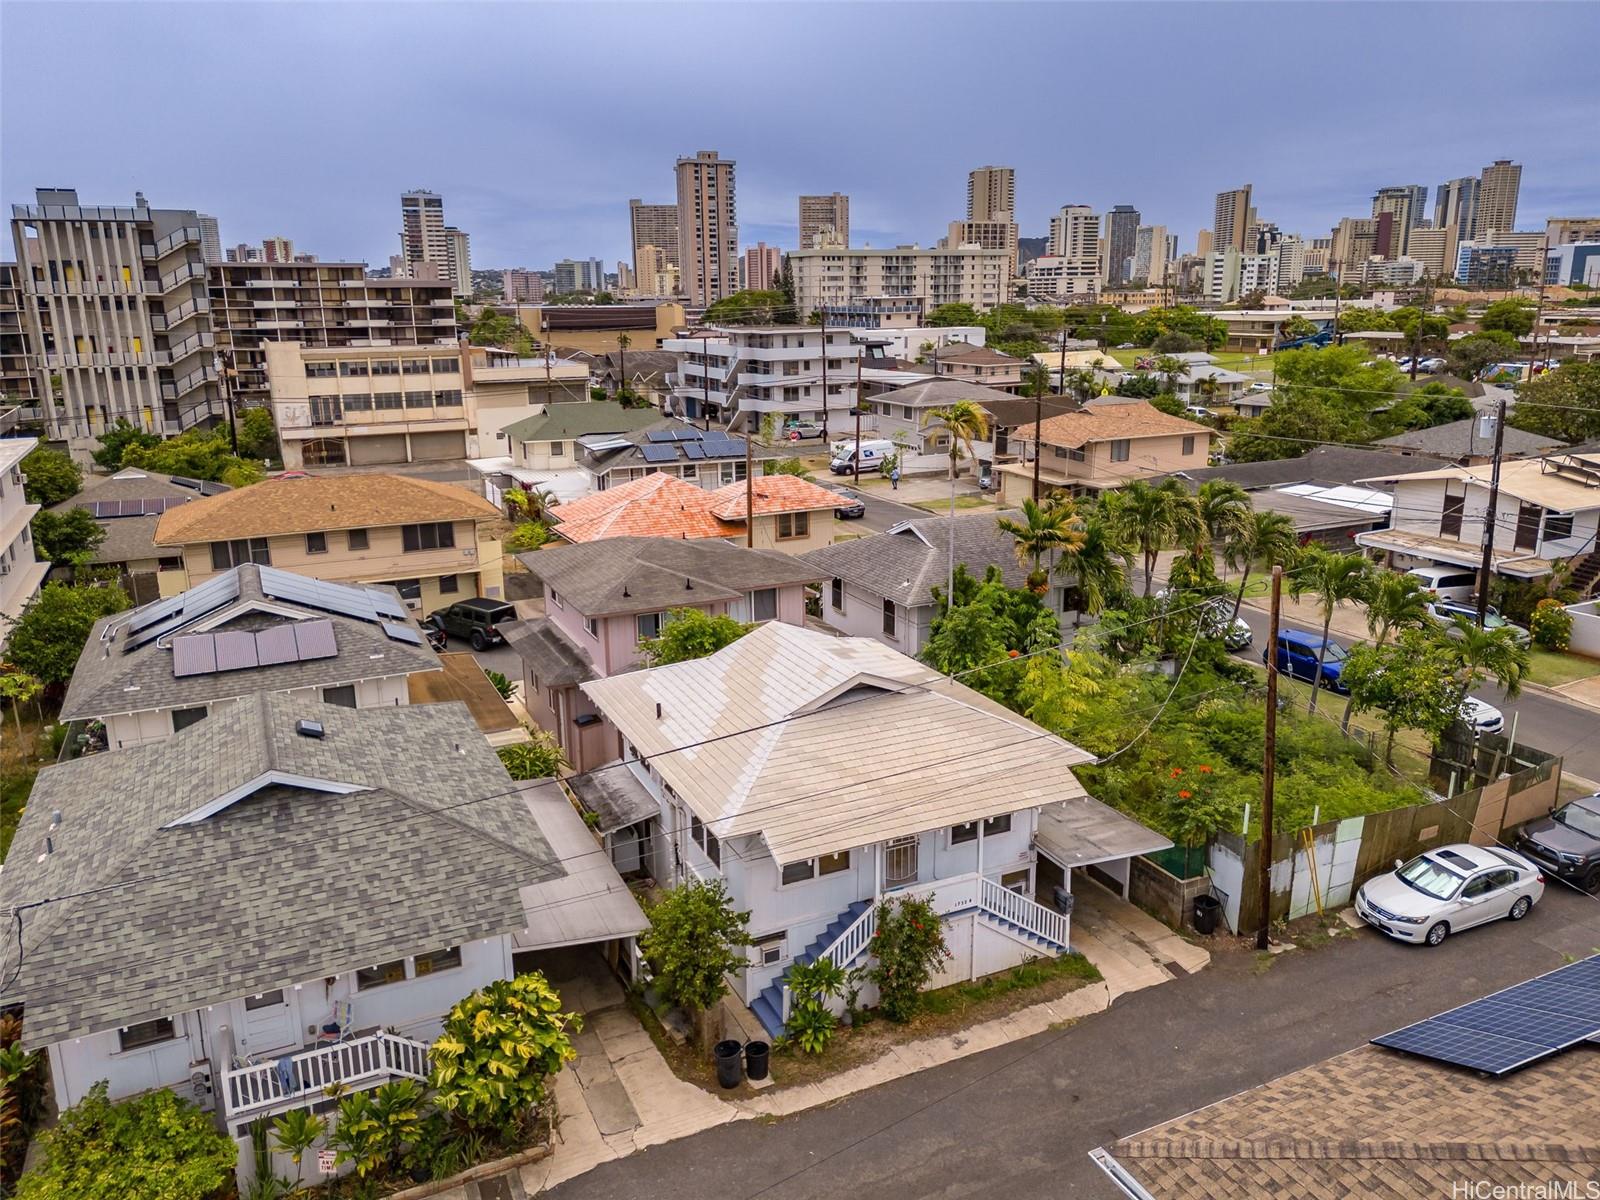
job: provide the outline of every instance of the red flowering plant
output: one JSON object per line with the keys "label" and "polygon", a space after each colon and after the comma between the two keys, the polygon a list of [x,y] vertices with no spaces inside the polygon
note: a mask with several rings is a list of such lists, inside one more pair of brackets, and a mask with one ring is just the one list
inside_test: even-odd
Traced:
{"label": "red flowering plant", "polygon": [[952,954],[946,945],[942,920],[928,899],[904,897],[886,899],[879,905],[876,930],[872,943],[873,959],[864,973],[879,989],[879,1007],[885,1016],[899,1024],[911,1020],[919,1010],[923,990],[934,974]]}
{"label": "red flowering plant", "polygon": [[1204,846],[1211,836],[1223,827],[1232,816],[1230,805],[1214,793],[1215,773],[1210,764],[1199,764],[1192,775],[1186,776],[1185,769],[1174,767],[1168,772],[1173,789],[1168,802],[1167,830],[1185,850],[1185,868],[1190,866],[1191,852]]}

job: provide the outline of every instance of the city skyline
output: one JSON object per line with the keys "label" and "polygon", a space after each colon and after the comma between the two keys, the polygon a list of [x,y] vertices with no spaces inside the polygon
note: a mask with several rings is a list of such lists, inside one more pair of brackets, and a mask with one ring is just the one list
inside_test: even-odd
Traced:
{"label": "city skyline", "polygon": [[[1341,217],[1365,215],[1379,187],[1473,176],[1498,158],[1523,164],[1519,227],[1594,207],[1600,151],[1578,135],[1590,103],[1573,77],[1531,69],[1545,36],[1573,37],[1600,17],[1585,8],[1515,5],[1524,38],[1490,36],[1510,6],[1474,5],[1442,25],[1428,6],[1385,6],[1386,40],[1370,46],[1357,19],[1334,25],[1316,7],[1275,7],[1272,22],[1218,21],[1218,5],[1077,6],[1074,36],[1132,48],[1158,36],[1201,56],[1315,40],[1319,59],[1363,65],[1341,74],[1331,118],[1261,120],[1258,82],[1218,75],[1204,94],[1215,111],[1198,128],[1186,119],[1163,138],[1151,116],[1191,117],[1193,96],[1154,71],[1139,105],[1119,100],[1119,54],[1093,54],[1061,92],[1063,103],[1097,95],[1098,129],[1071,120],[1035,88],[1023,102],[1039,120],[993,121],[992,98],[934,87],[913,110],[895,105],[863,121],[859,101],[894,95],[895,82],[861,69],[891,30],[912,61],[939,61],[909,51],[944,41],[955,5],[883,5],[849,10],[854,39],[828,41],[827,77],[850,80],[863,93],[806,104],[699,104],[687,125],[677,104],[640,104],[639,86],[605,87],[590,96],[575,60],[551,54],[534,74],[514,67],[529,44],[580,43],[617,19],[632,29],[609,62],[619,78],[643,79],[646,48],[665,61],[689,49],[693,19],[640,6],[452,6],[453,27],[474,53],[440,60],[438,103],[401,123],[359,99],[370,84],[363,72],[331,76],[309,58],[279,62],[270,150],[260,134],[264,101],[228,84],[240,45],[269,37],[277,44],[318,44],[324,57],[388,61],[401,54],[425,5],[399,5],[397,22],[373,22],[364,5],[183,7],[182,21],[159,20],[160,4],[101,8],[93,24],[75,20],[70,6],[10,3],[4,9],[1,176],[7,203],[29,203],[34,187],[76,187],[87,204],[128,204],[139,189],[155,204],[215,213],[227,245],[283,235],[303,252],[382,265],[397,248],[396,196],[421,187],[444,196],[451,223],[470,234],[477,265],[547,269],[557,260],[597,252],[608,265],[633,259],[627,200],[672,203],[674,161],[707,148],[738,162],[738,243],[797,248],[796,197],[837,191],[850,195],[853,245],[933,244],[964,211],[968,171],[991,162],[1015,168],[1020,235],[1039,238],[1062,205],[1087,204],[1102,214],[1123,203],[1176,233],[1185,252],[1211,220],[1216,194],[1249,179],[1259,218],[1308,237],[1326,236]],[[963,31],[968,54],[1013,56],[1020,74],[1045,48],[1033,38],[1043,6],[991,4]],[[824,44],[806,7],[715,8],[729,36],[788,45],[797,61]],[[1443,89],[1405,55],[1409,29],[1463,78],[1478,70],[1518,81],[1514,95],[1502,89]],[[68,39],[84,69],[61,89],[49,55],[25,51]],[[151,138],[143,125],[151,108],[183,111],[191,138]],[[156,44],[186,71],[152,75],[143,68]],[[582,83],[587,93],[581,117],[553,116]],[[36,98],[50,88],[52,121],[38,122]],[[259,169],[290,147],[294,169]],[[1372,135],[1385,119],[1417,137]],[[117,103],[137,78],[145,104]],[[1062,153],[1063,142],[1093,147],[1093,154]]]}

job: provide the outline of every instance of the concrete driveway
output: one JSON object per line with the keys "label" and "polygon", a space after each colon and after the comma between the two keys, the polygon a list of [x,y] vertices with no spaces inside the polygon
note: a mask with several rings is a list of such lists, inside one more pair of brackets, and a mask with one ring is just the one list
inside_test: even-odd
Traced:
{"label": "concrete driveway", "polygon": [[560,1200],[650,1195],[658,1200],[696,1200],[709,1195],[769,1200],[867,1195],[877,1200],[984,1197],[1115,1200],[1117,1194],[1085,1155],[1095,1147],[1356,1046],[1375,1035],[1561,965],[1565,954],[1586,954],[1600,945],[1600,899],[1552,890],[1526,922],[1480,927],[1433,950],[1401,945],[1364,930],[1322,947],[1279,955],[1264,969],[1249,950],[1218,954],[1209,970],[1120,998],[1110,1010],[1073,1025],[896,1081],[833,1106],[771,1123],[742,1121],[608,1163],[551,1191]]}

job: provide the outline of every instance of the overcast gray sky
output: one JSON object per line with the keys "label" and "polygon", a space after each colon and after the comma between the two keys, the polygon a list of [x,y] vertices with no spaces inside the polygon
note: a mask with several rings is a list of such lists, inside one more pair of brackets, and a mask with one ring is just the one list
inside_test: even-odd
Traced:
{"label": "overcast gray sky", "polygon": [[1190,251],[1219,190],[1251,181],[1261,218],[1320,237],[1343,215],[1366,215],[1376,187],[1417,182],[1434,187],[1506,156],[1524,164],[1519,226],[1600,210],[1600,107],[1591,66],[1600,26],[1600,4],[850,3],[807,4],[139,3],[5,3],[0,4],[0,197],[29,202],[36,186],[76,186],[84,203],[127,204],[137,188],[154,204],[216,213],[227,244],[283,234],[304,251],[383,264],[397,248],[399,192],[422,186],[444,194],[447,220],[472,234],[474,265],[548,267],[555,258],[628,255],[627,199],[672,200],[674,158],[707,148],[736,159],[741,240],[793,247],[797,193],[847,191],[855,244],[932,243],[964,209],[966,171],[989,162],[1015,166],[1022,234],[1041,235],[1060,204],[1136,205],[1147,223],[1167,224]]}

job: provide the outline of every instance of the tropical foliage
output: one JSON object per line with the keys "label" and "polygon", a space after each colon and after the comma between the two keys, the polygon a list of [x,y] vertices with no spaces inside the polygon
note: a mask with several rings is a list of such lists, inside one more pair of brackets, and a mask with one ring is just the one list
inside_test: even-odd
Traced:
{"label": "tropical foliage", "polygon": [[59,503],[76,494],[82,488],[82,472],[76,463],[66,454],[41,445],[30,452],[22,460],[20,466],[26,480],[24,490],[26,502],[48,507]]}
{"label": "tropical foliage", "polygon": [[128,594],[116,586],[75,586],[56,582],[46,584],[12,627],[6,647],[7,658],[13,665],[50,686],[64,686],[70,678],[94,624],[99,618],[129,608]]}
{"label": "tropical foliage", "polygon": [[1546,598],[1537,602],[1529,619],[1529,632],[1535,644],[1543,648],[1554,651],[1565,651],[1568,647],[1574,623],[1572,615],[1559,601],[1552,598]]}
{"label": "tropical foliage", "polygon": [[742,948],[750,943],[747,927],[749,913],[735,911],[723,880],[681,883],[648,909],[649,928],[640,936],[640,948],[653,969],[656,987],[670,1002],[690,1010],[709,1011],[725,992],[724,976],[746,965]]}
{"label": "tropical foliage", "polygon": [[87,562],[106,536],[106,531],[85,508],[73,507],[60,512],[44,509],[35,514],[30,525],[37,559],[55,564],[82,564]]}
{"label": "tropical foliage", "polygon": [[530,740],[499,747],[496,753],[512,779],[519,781],[556,778],[567,765],[564,755],[554,736],[541,728],[524,725]]}
{"label": "tropical foliage", "polygon": [[912,1019],[920,1009],[924,989],[952,955],[946,943],[942,919],[928,900],[914,897],[888,897],[879,904],[872,946],[872,957],[865,974],[879,989],[879,1010],[892,1021],[903,1023]]}
{"label": "tropical foliage", "polygon": [[786,1022],[787,1038],[807,1054],[821,1054],[830,1042],[838,1024],[836,1016],[828,1006],[828,1001],[843,996],[848,978],[847,973],[825,955],[807,964],[795,964],[788,972],[787,983],[792,995],[791,1013]]}
{"label": "tropical foliage", "polygon": [[658,637],[643,639],[639,644],[642,655],[650,666],[661,666],[704,657],[732,643],[755,626],[741,622],[726,614],[711,614],[699,609],[680,608],[669,610]]}

